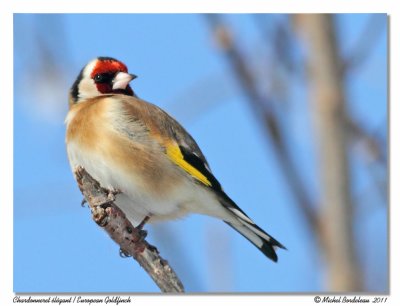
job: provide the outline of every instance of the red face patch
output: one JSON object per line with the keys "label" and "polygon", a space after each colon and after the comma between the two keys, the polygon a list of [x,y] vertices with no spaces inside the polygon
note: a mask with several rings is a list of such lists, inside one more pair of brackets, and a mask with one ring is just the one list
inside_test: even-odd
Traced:
{"label": "red face patch", "polygon": [[98,60],[96,65],[93,70],[91,74],[91,78],[92,78],[97,74],[112,72],[119,72],[117,71],[127,72],[127,67],[122,63],[118,61],[109,59],[106,60]]}
{"label": "red face patch", "polygon": [[[99,58],[91,74],[91,78],[95,78],[96,75],[101,74],[109,73],[110,74],[115,74],[118,72],[127,72],[127,68],[126,65],[119,61],[109,58],[105,58],[103,59]],[[104,94],[113,92],[111,83],[96,83],[96,88],[97,86],[98,91]],[[130,87],[128,91],[131,91]]]}

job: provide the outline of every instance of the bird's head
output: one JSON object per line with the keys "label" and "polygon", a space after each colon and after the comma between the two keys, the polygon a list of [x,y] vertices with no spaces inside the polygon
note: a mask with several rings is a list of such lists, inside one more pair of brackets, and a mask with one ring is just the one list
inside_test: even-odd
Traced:
{"label": "bird's head", "polygon": [[113,58],[107,57],[99,57],[89,62],[83,69],[82,69],[70,90],[70,103],[73,104],[81,102],[83,100],[107,94],[122,94],[132,96],[134,96],[134,92],[128,83],[137,77],[135,74],[129,74],[125,64]]}

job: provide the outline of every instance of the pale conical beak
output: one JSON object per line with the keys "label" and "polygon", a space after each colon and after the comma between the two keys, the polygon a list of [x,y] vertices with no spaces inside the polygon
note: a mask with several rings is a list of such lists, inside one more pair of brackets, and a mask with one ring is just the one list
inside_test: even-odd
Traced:
{"label": "pale conical beak", "polygon": [[120,89],[124,90],[128,86],[129,82],[136,78],[137,78],[137,76],[133,74],[131,74],[124,72],[118,72],[112,81],[113,83],[112,89],[115,90]]}

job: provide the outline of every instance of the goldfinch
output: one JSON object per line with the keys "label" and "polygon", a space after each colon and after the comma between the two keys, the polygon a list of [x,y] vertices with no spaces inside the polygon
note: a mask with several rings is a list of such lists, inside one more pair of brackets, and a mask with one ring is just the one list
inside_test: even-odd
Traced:
{"label": "goldfinch", "polygon": [[208,164],[198,145],[186,130],[175,120],[160,108],[137,97],[129,84],[136,76],[128,73],[126,65],[115,59],[108,57],[98,57],[87,64],[80,72],[69,93],[69,111],[66,118],[66,144],[69,161],[73,171],[80,165],[105,188],[120,191],[116,196],[115,204],[123,211],[133,226],[138,226],[144,220],[151,222],[176,219],[190,213],[195,213],[209,215],[223,220],[246,238],[271,260],[277,261],[276,249],[285,247],[255,224],[228,196],[212,173]]}

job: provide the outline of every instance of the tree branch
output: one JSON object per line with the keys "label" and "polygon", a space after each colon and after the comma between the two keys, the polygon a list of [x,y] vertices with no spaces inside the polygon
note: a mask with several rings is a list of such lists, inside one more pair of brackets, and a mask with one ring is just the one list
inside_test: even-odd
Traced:
{"label": "tree branch", "polygon": [[382,16],[382,14],[370,14],[369,18],[361,33],[358,37],[357,43],[356,43],[348,56],[343,61],[341,65],[341,73],[347,73],[351,70],[355,70],[361,66],[367,61],[373,50],[377,44],[376,42],[385,31],[388,20],[388,16]]}
{"label": "tree branch", "polygon": [[362,289],[362,280],[359,265],[354,246],[353,219],[353,206],[351,202],[350,172],[347,151],[348,128],[346,123],[347,115],[345,90],[340,69],[341,65],[332,16],[323,14],[294,15],[294,21],[299,32],[303,34],[308,53],[307,61],[309,74],[309,89],[317,134],[318,143],[323,206],[322,211],[325,226],[324,231],[324,247],[328,265],[328,277],[330,288],[335,291],[357,291]]}
{"label": "tree branch", "polygon": [[175,273],[166,260],[161,257],[157,249],[145,240],[146,232],[139,228],[135,228],[126,217],[124,213],[115,205],[115,195],[119,192],[102,188],[99,183],[90,176],[82,167],[78,167],[74,173],[80,189],[91,209],[93,220],[99,225],[105,229],[110,236],[120,247],[121,253],[127,256],[132,256],[144,269],[155,282],[162,292],[169,292],[173,293],[180,292],[184,292],[183,285]]}

